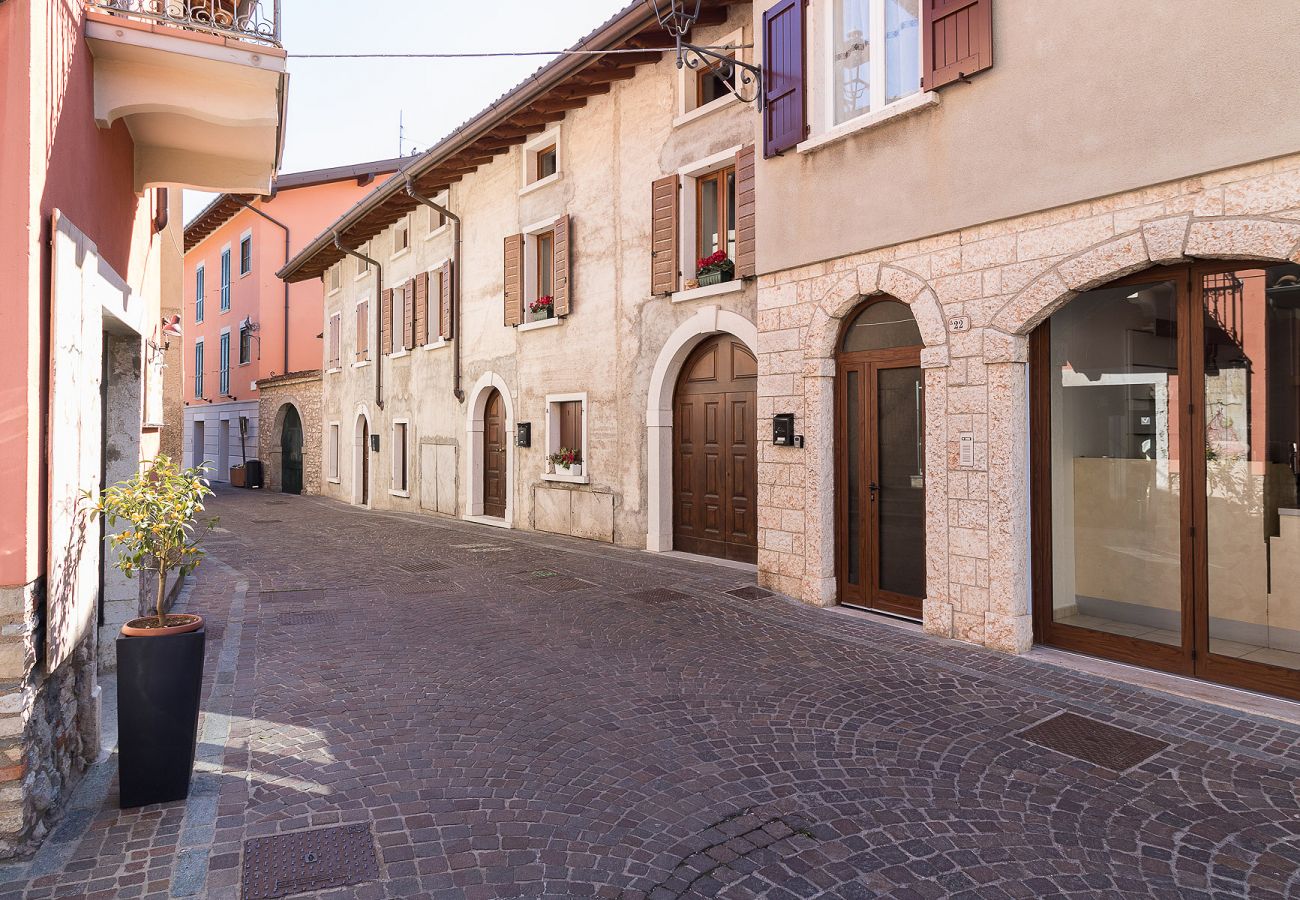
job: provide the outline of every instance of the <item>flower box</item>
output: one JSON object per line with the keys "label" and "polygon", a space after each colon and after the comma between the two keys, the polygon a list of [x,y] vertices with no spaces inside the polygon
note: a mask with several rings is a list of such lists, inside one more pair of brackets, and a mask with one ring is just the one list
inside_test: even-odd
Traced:
{"label": "flower box", "polygon": [[702,287],[712,285],[728,282],[734,279],[734,272],[720,271],[715,271],[702,274],[697,278],[698,286]]}

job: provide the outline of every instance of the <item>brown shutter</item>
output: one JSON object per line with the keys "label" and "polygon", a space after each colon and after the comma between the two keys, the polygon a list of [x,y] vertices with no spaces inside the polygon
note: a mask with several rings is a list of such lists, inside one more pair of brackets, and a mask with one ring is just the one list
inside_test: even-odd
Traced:
{"label": "brown shutter", "polygon": [[440,268],[436,276],[440,285],[439,294],[440,336],[448,340],[453,339],[452,326],[452,296],[451,287],[452,265],[451,261],[447,261]]}
{"label": "brown shutter", "polygon": [[381,353],[386,355],[392,353],[393,345],[392,327],[393,323],[392,310],[392,289],[386,289],[381,292],[380,328]]}
{"label": "brown shutter", "polygon": [[506,326],[515,326],[520,324],[522,319],[522,269],[524,240],[522,233],[505,237],[504,248],[504,322]]}
{"label": "brown shutter", "polygon": [[356,362],[364,361],[369,358],[368,345],[368,301],[363,301],[357,305],[357,341]]}
{"label": "brown shutter", "polygon": [[553,304],[554,314],[558,317],[569,315],[571,308],[570,276],[571,272],[570,256],[571,234],[571,219],[567,214],[560,217],[555,224],[553,242]]}
{"label": "brown shutter", "polygon": [[670,294],[678,289],[678,264],[679,193],[680,177],[676,174],[654,181],[652,185],[652,216],[651,233],[652,255],[651,294]]}
{"label": "brown shutter", "polygon": [[749,144],[737,152],[735,164],[736,192],[736,276],[743,278],[755,277],[756,271],[755,244],[756,233],[755,226],[756,205],[755,191],[755,147]]}
{"label": "brown shutter", "polygon": [[429,273],[421,272],[416,276],[415,283],[414,319],[415,337],[415,343],[418,347],[428,343],[429,311],[428,307],[429,285]]}
{"label": "brown shutter", "polygon": [[763,14],[764,75],[765,83],[763,119],[764,137],[764,157],[771,157],[794,147],[807,136],[805,25],[807,0],[780,0]]}
{"label": "brown shutter", "polygon": [[407,350],[415,347],[415,325],[414,321],[415,311],[415,279],[411,278],[405,285],[403,293],[404,301],[404,317],[403,322],[404,328],[403,345]]}
{"label": "brown shutter", "polygon": [[933,90],[991,67],[993,56],[991,0],[922,0],[923,65],[921,86],[926,90]]}

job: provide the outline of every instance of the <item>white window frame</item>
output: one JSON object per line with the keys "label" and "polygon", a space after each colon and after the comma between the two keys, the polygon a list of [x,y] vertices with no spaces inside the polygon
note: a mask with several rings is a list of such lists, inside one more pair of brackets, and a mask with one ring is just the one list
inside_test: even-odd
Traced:
{"label": "white window frame", "polygon": [[230,311],[232,303],[233,281],[233,269],[232,248],[231,244],[225,244],[221,251],[219,268],[221,281],[220,287],[219,308],[219,313],[225,313]]}
{"label": "white window frame", "polygon": [[[408,418],[393,419],[390,431],[390,482],[389,495],[408,498],[411,494],[411,457],[410,448],[412,443],[410,422]],[[398,489],[396,476],[398,471],[397,453],[399,446],[403,446],[405,463],[404,480],[404,487]],[[397,435],[399,425],[403,428],[403,443],[399,445]]]}
{"label": "white window frame", "polygon": [[[342,315],[341,311],[329,315],[326,334],[327,341],[326,354],[327,372],[334,373],[341,371],[343,352],[342,332],[341,325]],[[338,338],[338,359],[331,361],[329,355],[332,351],[332,345],[335,333]]]}
{"label": "white window frame", "polygon": [[360,319],[357,312],[361,306],[370,302],[371,298],[363,295],[354,301],[352,310],[353,332],[354,339],[353,346],[353,359],[351,363],[352,368],[359,368],[369,365],[375,351],[375,343],[378,339],[377,335],[371,334],[374,330],[372,321],[367,307],[367,337],[366,358],[362,360],[356,360],[356,355],[359,350],[359,330],[358,323]]}
{"label": "white window frame", "polygon": [[405,322],[405,310],[406,288],[403,284],[392,288],[392,299],[391,303],[392,311],[391,326],[393,351],[389,354],[391,359],[407,355],[408,351],[404,342]]}
{"label": "white window frame", "polygon": [[[359,281],[366,278],[370,274],[369,263],[368,261],[359,257],[354,257],[357,266],[357,270],[354,274],[354,281]],[[369,257],[370,244],[368,242],[356,251],[363,256]]]}
{"label": "white window frame", "polygon": [[[697,181],[701,178],[734,165],[741,145],[733,147],[684,166],[678,171],[682,193],[679,199],[680,219],[678,223],[679,233],[679,265],[683,280],[695,278],[697,254],[696,229],[697,225],[696,202]],[[735,279],[735,283],[744,283],[739,279]]]}
{"label": "white window frame", "polygon": [[523,302],[521,311],[522,323],[517,327],[519,331],[527,331],[546,327],[557,326],[565,320],[554,315],[549,319],[528,321],[528,306],[536,297],[538,273],[536,263],[537,238],[541,234],[554,229],[562,216],[556,216],[527,225],[521,231],[524,241],[524,258],[522,262],[522,276]]}
{"label": "white window frame", "polygon": [[581,442],[580,451],[583,470],[583,474],[578,476],[565,474],[543,472],[542,480],[578,484],[590,484],[589,459],[589,419],[588,396],[586,392],[576,393],[552,394],[546,395],[545,440],[546,456],[556,453],[560,448],[559,404],[567,402],[579,402],[581,406]]}
{"label": "white window frame", "polygon": [[[701,106],[696,105],[698,70],[684,65],[678,72],[678,105],[677,114],[673,121],[674,127],[679,127],[704,116],[739,103],[740,99],[731,92]],[[748,62],[748,53],[744,46],[744,26],[731,32],[708,41],[709,46],[736,46],[735,57],[740,62]],[[700,58],[700,69],[715,61],[707,58]]]}
{"label": "white window frame", "polygon": [[205,341],[203,337],[199,337],[195,341],[194,363],[195,367],[194,396],[198,399],[204,399],[206,386],[205,381],[206,354]]}
{"label": "white window frame", "polygon": [[441,293],[441,284],[440,269],[449,262],[449,258],[443,258],[433,264],[429,272],[429,284],[426,294],[426,307],[425,314],[427,326],[426,331],[426,343],[422,345],[424,350],[431,350],[446,346],[450,343],[440,336],[441,323],[440,318],[434,316],[435,306],[433,302],[435,298],[434,293],[436,284],[436,290]]}
{"label": "white window frame", "polygon": [[[250,326],[246,328],[245,324],[241,322],[238,333],[237,338],[236,361],[238,366],[245,366],[250,365],[253,361],[253,353],[252,346],[253,332]],[[247,329],[249,344],[249,357],[246,362],[243,358],[243,349],[244,335]]]}
{"label": "white window frame", "polygon": [[[435,228],[432,224],[435,217],[441,215],[433,209],[426,207],[428,215],[428,226],[425,241],[445,233],[450,226],[450,220],[443,216],[443,223]],[[450,209],[449,189],[445,189],[432,196],[433,202],[446,209]]]}
{"label": "white window frame", "polygon": [[[219,396],[230,397],[230,338],[231,328],[227,326],[221,330],[219,337],[219,380],[218,384]],[[220,357],[224,348],[224,360]]]}
{"label": "white window frame", "polygon": [[[562,141],[561,128],[557,125],[526,142],[523,146],[521,157],[521,187],[519,191],[520,196],[533,192],[562,179],[564,171],[562,163]],[[556,159],[556,171],[551,175],[538,179],[533,178],[538,151],[548,148],[553,143],[555,147]]]}
{"label": "white window frame", "polygon": [[[239,274],[241,278],[251,274],[253,269],[253,255],[254,249],[252,239],[252,229],[242,232],[239,243],[240,252],[239,263]],[[243,258],[243,246],[246,241],[249,247],[249,265],[247,270],[244,269]]]}
{"label": "white window frame", "polygon": [[340,261],[329,269],[327,275],[327,289],[329,294],[334,294],[341,290],[342,261]]}
{"label": "white window frame", "polygon": [[206,284],[206,263],[199,263],[195,270],[195,324],[200,324],[204,321]]}
{"label": "white window frame", "polygon": [[[406,214],[399,218],[393,225],[393,259],[408,254],[411,250],[410,229],[411,225],[410,216]],[[404,237],[405,245],[401,242]]]}
{"label": "white window frame", "polygon": [[327,479],[331,484],[341,484],[340,462],[341,450],[341,423],[337,421],[332,421],[326,424],[327,467]]}

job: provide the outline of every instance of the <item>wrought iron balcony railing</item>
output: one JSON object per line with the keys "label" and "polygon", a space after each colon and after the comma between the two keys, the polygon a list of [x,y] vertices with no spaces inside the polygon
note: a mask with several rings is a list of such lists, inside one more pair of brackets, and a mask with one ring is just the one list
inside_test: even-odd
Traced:
{"label": "wrought iron balcony railing", "polygon": [[149,22],[171,25],[179,28],[280,46],[281,0],[87,0],[89,8],[101,12]]}

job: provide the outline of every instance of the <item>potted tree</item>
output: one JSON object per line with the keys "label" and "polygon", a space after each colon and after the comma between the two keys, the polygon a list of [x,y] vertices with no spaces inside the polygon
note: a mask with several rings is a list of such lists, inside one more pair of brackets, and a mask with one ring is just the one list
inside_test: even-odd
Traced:
{"label": "potted tree", "polygon": [[[188,795],[195,754],[205,643],[204,619],[195,614],[169,614],[167,608],[167,577],[174,572],[186,577],[196,569],[203,557],[196,519],[204,510],[203,500],[212,493],[202,467],[183,469],[162,455],[135,476],[105,489],[93,508],[93,514],[104,516],[109,528],[123,527],[109,535],[109,543],[118,555],[112,564],[130,578],[141,572],[153,575],[153,613],[126,622],[117,641],[120,802],[122,808],[182,800]],[[208,521],[205,531],[216,522]]]}
{"label": "potted tree", "polygon": [[699,286],[706,286],[734,280],[735,264],[722,249],[711,255],[697,259],[697,282]]}

